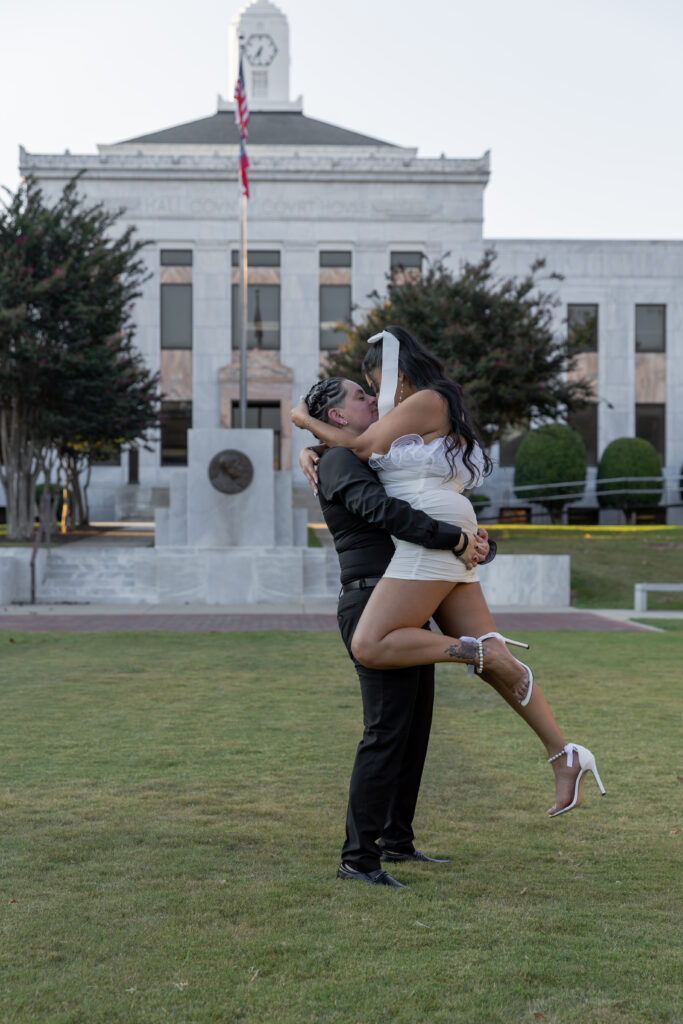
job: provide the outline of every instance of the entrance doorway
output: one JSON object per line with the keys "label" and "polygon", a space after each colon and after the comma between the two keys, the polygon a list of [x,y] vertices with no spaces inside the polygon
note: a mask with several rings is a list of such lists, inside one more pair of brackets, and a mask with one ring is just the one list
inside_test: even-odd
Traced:
{"label": "entrance doorway", "polygon": [[[273,470],[280,470],[281,466],[281,408],[279,402],[256,402],[248,401],[247,406],[246,429],[272,429],[274,434],[273,443]],[[232,400],[232,427],[237,429],[240,425],[240,419],[239,402]]]}

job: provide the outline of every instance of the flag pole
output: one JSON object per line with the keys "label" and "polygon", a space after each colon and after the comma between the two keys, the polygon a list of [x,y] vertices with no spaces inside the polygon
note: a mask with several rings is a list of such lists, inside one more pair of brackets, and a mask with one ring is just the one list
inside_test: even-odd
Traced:
{"label": "flag pole", "polygon": [[246,429],[248,402],[247,393],[247,343],[248,319],[248,265],[247,242],[247,202],[249,194],[247,172],[249,164],[246,151],[247,128],[249,117],[246,95],[246,85],[243,72],[244,35],[240,35],[239,40],[238,76],[235,88],[235,122],[239,125],[240,139],[240,154],[238,162],[238,180],[240,184],[240,231],[241,239],[239,259],[239,280],[237,300],[238,314],[236,319],[240,332],[240,369],[239,412],[240,428]]}
{"label": "flag pole", "polygon": [[247,425],[247,341],[248,319],[248,267],[247,244],[247,199],[245,195],[241,195],[241,235],[239,289],[241,313],[240,353],[240,428],[245,429]]}

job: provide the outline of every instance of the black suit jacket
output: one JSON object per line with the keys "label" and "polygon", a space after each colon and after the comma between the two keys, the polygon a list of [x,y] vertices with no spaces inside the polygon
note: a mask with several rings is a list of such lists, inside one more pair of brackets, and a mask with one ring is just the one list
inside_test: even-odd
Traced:
{"label": "black suit jacket", "polygon": [[459,544],[462,533],[460,528],[436,520],[399,499],[389,497],[375,472],[348,449],[336,447],[324,452],[318,465],[319,499],[323,516],[333,538],[339,558],[342,584],[361,577],[383,575],[394,553],[393,536],[432,549],[451,549]]}

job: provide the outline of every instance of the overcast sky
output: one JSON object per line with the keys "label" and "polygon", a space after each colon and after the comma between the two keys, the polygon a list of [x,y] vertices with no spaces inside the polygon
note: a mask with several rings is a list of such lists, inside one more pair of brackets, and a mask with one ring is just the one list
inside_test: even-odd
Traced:
{"label": "overcast sky", "polygon": [[[683,97],[683,4],[678,0],[461,0],[283,0],[278,5],[289,17],[291,46],[291,97],[303,94],[305,114],[402,145],[418,147],[420,156],[476,157],[491,149],[492,175],[486,194],[485,235],[496,237],[683,238],[681,101]],[[5,0],[0,31],[0,184],[16,188],[19,143],[33,153],[94,153],[97,146],[214,114],[217,93],[231,97],[234,83],[228,81],[229,24],[241,4],[214,0],[41,0],[16,5]]]}

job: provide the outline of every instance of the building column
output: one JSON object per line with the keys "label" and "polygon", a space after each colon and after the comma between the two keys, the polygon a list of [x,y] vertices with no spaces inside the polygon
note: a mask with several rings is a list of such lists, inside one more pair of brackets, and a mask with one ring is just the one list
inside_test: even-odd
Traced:
{"label": "building column", "polygon": [[352,272],[352,302],[357,308],[354,320],[360,320],[365,316],[371,307],[371,301],[366,297],[375,290],[381,295],[386,292],[387,282],[387,275],[389,271],[389,248],[386,243],[378,241],[359,243],[354,250]]}
{"label": "building column", "polygon": [[[281,339],[280,362],[292,371],[291,404],[295,405],[299,395],[305,393],[317,379],[320,371],[319,342],[319,282],[318,249],[314,243],[294,244],[289,242],[281,248]],[[299,452],[310,442],[310,436],[292,428],[292,464],[295,468]],[[283,410],[283,415],[289,416],[289,410]],[[298,485],[296,468],[294,480]]]}
{"label": "building column", "polygon": [[619,438],[635,436],[635,397],[634,314],[633,291],[629,288],[615,288],[610,290],[606,298],[600,305],[599,314],[598,389],[600,401],[598,415],[598,461],[609,443]]}
{"label": "building column", "polygon": [[[160,331],[160,271],[158,250],[154,250],[149,260],[150,278],[143,284],[142,294],[136,301],[135,313],[136,325],[135,343],[145,359],[145,363],[152,373],[159,373],[161,366]],[[147,450],[143,445],[139,449],[139,479],[142,484],[151,485],[158,482],[160,467],[160,445],[161,433],[158,429],[154,435],[156,443],[152,451]]]}
{"label": "building column", "polygon": [[[680,398],[683,393],[683,329],[683,301],[667,303],[667,355],[666,432],[667,466],[669,475],[677,480],[683,468],[683,403]],[[681,500],[677,487],[676,489],[677,500]]]}
{"label": "building column", "polygon": [[230,250],[228,246],[205,247],[195,247],[193,271],[193,365],[192,408],[194,428],[217,428],[220,424],[220,392],[218,378],[219,369],[231,362],[230,283],[231,279]]}

